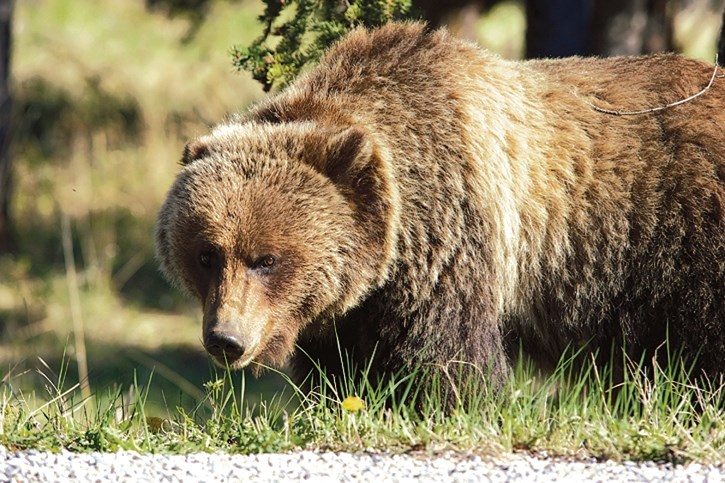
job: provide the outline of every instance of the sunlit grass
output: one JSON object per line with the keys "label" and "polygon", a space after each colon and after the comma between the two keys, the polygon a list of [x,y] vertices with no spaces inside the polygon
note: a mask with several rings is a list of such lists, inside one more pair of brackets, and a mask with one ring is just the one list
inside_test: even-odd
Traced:
{"label": "sunlit grass", "polygon": [[687,56],[713,62],[716,49],[716,45],[721,25],[723,2],[714,2],[710,4],[702,3],[695,3],[689,4],[674,16],[673,27],[673,35],[675,46]]}
{"label": "sunlit grass", "polygon": [[722,413],[723,386],[705,383],[691,384],[686,371],[676,364],[671,368],[630,363],[623,381],[614,385],[607,381],[606,369],[576,367],[575,358],[564,359],[551,377],[542,379],[522,365],[509,383],[499,390],[491,390],[484,379],[468,380],[469,392],[452,404],[444,402],[434,387],[443,381],[433,378],[430,392],[421,392],[420,378],[428,373],[422,367],[378,385],[370,383],[363,372],[350,368],[349,379],[331,380],[321,372],[314,373],[313,391],[302,390],[287,379],[286,389],[271,399],[249,402],[245,378],[214,370],[192,409],[179,406],[152,407],[146,401],[156,375],[144,381],[135,379],[129,388],[119,388],[84,399],[78,387],[66,381],[67,363],[55,373],[48,365],[35,376],[43,379],[48,394],[29,398],[13,389],[15,378],[31,375],[6,376],[0,388],[0,443],[11,448],[71,449],[77,451],[129,449],[145,452],[185,453],[196,451],[223,451],[233,453],[273,452],[300,449],[343,451],[433,452],[448,450],[494,454],[518,450],[566,456],[680,462],[717,462],[725,448],[725,418]]}
{"label": "sunlit grass", "polygon": [[524,57],[525,47],[523,33],[526,27],[525,8],[523,3],[509,0],[498,3],[492,6],[488,15],[481,17],[478,23],[478,41],[489,50],[509,59],[519,59]]}

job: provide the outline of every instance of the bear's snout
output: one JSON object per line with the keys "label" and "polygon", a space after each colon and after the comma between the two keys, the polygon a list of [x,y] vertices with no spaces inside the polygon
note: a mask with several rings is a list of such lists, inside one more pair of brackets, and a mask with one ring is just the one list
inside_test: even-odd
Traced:
{"label": "bear's snout", "polygon": [[231,364],[235,362],[242,357],[246,349],[239,336],[230,332],[214,330],[208,333],[204,339],[204,347],[208,353],[221,363],[225,362]]}
{"label": "bear's snout", "polygon": [[244,297],[235,297],[234,289],[238,284],[231,283],[217,290],[226,296],[215,295],[210,299],[222,301],[206,304],[202,331],[203,345],[208,354],[213,357],[214,361],[222,367],[227,366],[234,370],[240,369],[248,365],[258,354],[263,348],[262,342],[265,338],[265,329],[269,315],[263,310],[264,306],[259,303],[260,297],[248,294]]}

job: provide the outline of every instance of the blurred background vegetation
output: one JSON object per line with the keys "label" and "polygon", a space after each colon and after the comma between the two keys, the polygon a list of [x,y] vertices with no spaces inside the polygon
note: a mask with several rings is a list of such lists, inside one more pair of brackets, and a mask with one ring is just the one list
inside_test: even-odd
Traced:
{"label": "blurred background vegetation", "polygon": [[[257,18],[265,7],[260,0],[18,0],[13,6],[9,81],[12,110],[9,134],[10,183],[5,183],[0,169],[0,200],[7,200],[7,223],[0,222],[0,380],[15,391],[42,391],[43,379],[32,375],[37,367],[58,368],[63,357],[71,361],[68,381],[78,381],[77,361],[86,361],[91,392],[110,385],[129,386],[135,375],[143,383],[154,370],[154,389],[149,397],[172,407],[199,396],[212,371],[200,343],[200,308],[167,285],[158,272],[154,259],[153,230],[156,214],[179,166],[177,162],[185,142],[234,111],[241,111],[264,93],[248,72],[235,72],[230,51],[233,45],[249,46],[264,30]],[[420,2],[415,7],[434,24],[449,24],[452,30],[510,59],[534,54],[531,39],[526,43],[526,1]],[[676,2],[625,2],[625,7],[666,8],[665,48],[674,48],[692,56],[712,60],[724,1],[683,0]],[[635,36],[634,49],[641,52],[659,48],[643,44],[645,19],[635,12],[623,21],[630,31],[613,36],[613,41]],[[542,46],[558,26],[541,12],[531,18],[535,2],[529,2],[530,24],[546,27],[537,44]],[[279,377],[265,377],[247,393],[252,399],[279,386]],[[0,0],[0,14],[12,1]]]}

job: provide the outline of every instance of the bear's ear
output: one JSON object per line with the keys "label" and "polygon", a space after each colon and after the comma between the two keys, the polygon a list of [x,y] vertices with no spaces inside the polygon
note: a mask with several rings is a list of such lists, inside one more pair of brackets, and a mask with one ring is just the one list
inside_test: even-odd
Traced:
{"label": "bear's ear", "polygon": [[341,181],[346,175],[357,171],[364,167],[373,154],[373,146],[367,134],[362,130],[356,127],[351,127],[342,131],[331,134],[326,140],[326,147],[323,160],[324,166],[324,172],[334,181]]}
{"label": "bear's ear", "polygon": [[209,155],[210,151],[208,144],[202,140],[196,139],[198,140],[193,140],[187,143],[184,149],[181,161],[182,166],[186,166],[200,159]]}

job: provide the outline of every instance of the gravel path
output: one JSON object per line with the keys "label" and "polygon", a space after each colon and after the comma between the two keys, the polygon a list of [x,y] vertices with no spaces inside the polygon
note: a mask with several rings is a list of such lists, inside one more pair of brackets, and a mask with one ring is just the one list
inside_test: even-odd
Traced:
{"label": "gravel path", "polygon": [[725,468],[695,464],[684,466],[584,461],[570,461],[543,459],[517,454],[510,455],[490,461],[476,456],[449,454],[432,459],[399,455],[300,452],[288,454],[239,455],[209,454],[195,454],[183,456],[142,455],[132,452],[78,454],[66,452],[57,454],[37,451],[9,452],[0,446],[0,482],[58,482],[62,481],[123,482],[229,481],[258,482],[278,481],[351,482],[468,482],[489,481],[493,482],[526,481],[559,482],[664,481],[711,482],[725,481]]}

